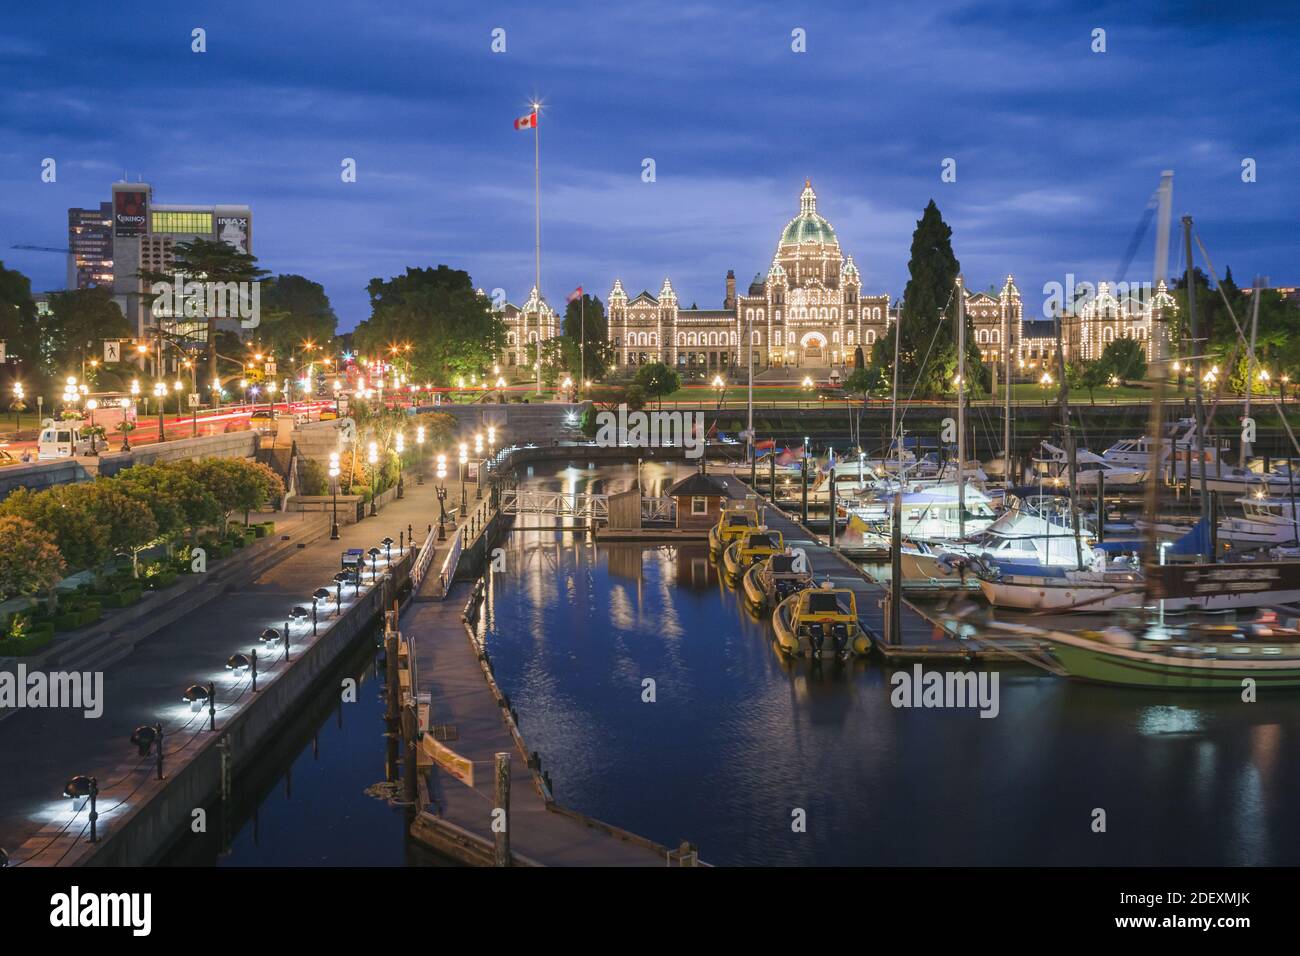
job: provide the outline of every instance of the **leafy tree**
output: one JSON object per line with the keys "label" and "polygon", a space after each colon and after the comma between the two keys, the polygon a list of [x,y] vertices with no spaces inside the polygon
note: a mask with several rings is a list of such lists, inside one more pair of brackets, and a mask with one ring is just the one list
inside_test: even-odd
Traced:
{"label": "leafy tree", "polygon": [[51,535],[30,521],[11,515],[0,516],[0,600],[52,590],[62,578],[67,567]]}
{"label": "leafy tree", "polygon": [[872,392],[883,389],[887,384],[887,380],[884,374],[880,369],[873,366],[869,368],[861,367],[856,368],[844,379],[843,386],[847,392],[865,397]]}
{"label": "leafy tree", "polygon": [[[170,273],[143,269],[138,276],[147,284],[158,282],[174,282],[176,273],[184,272],[188,280],[218,282],[259,282],[270,272],[258,266],[256,256],[240,251],[224,241],[199,238],[189,241],[175,243],[173,250],[173,265]],[[217,357],[218,336],[214,327],[216,317],[204,315],[189,321],[207,321],[206,345],[209,380],[218,380]]]}
{"label": "leafy tree", "polygon": [[[65,486],[68,494],[82,499],[92,518],[106,530],[108,546],[112,553],[131,555],[133,572],[138,572],[138,553],[155,543],[159,536],[159,527],[148,504],[125,492],[117,481],[111,478],[99,478],[94,481]],[[102,562],[94,566],[97,578]]]}
{"label": "leafy tree", "polygon": [[414,416],[411,420],[411,430],[413,438],[416,427],[424,427],[426,443],[434,448],[444,447],[450,444],[458,430],[459,424],[455,416],[447,413],[437,412],[428,412]]}
{"label": "leafy tree", "polygon": [[188,533],[192,538],[200,528],[215,525],[221,518],[215,499],[193,476],[169,463],[149,465],[137,465],[122,471],[115,478],[124,493],[146,504],[151,510],[160,535],[177,535]]}
{"label": "leafy tree", "polygon": [[353,347],[360,353],[385,354],[393,344],[412,345],[408,357],[413,377],[447,386],[458,376],[468,377],[486,372],[504,345],[504,328],[500,318],[492,313],[489,299],[475,290],[467,273],[441,264],[436,268],[408,268],[405,274],[386,280],[373,278],[368,285],[372,315],[358,325],[353,334]]}
{"label": "leafy tree", "polygon": [[646,397],[658,399],[661,407],[663,396],[674,393],[679,390],[681,386],[680,377],[677,372],[662,362],[655,362],[640,366],[633,382],[640,387]]}
{"label": "leafy tree", "polygon": [[6,342],[6,351],[11,360],[20,362],[18,377],[24,380],[29,396],[48,393],[49,375],[42,351],[43,324],[38,321],[35,304],[31,294],[30,280],[19,271],[6,269],[0,260],[0,338]]}
{"label": "leafy tree", "polygon": [[[1088,390],[1091,405],[1095,403],[1094,389],[1107,385],[1110,376],[1109,365],[1104,359],[1085,363],[1078,367],[1077,380],[1078,387]],[[1070,383],[1073,388],[1076,382],[1072,380]],[[1076,368],[1074,365],[1069,368]]]}
{"label": "leafy tree", "polygon": [[1108,377],[1113,375],[1119,382],[1140,381],[1146,376],[1147,366],[1144,346],[1137,339],[1122,337],[1107,343],[1099,362],[1103,367],[1104,374]]}
{"label": "leafy tree", "polygon": [[334,338],[337,325],[337,317],[322,285],[299,275],[278,275],[263,282],[261,292],[262,321],[257,330],[257,339],[269,350],[286,357],[305,342],[325,344]]}
{"label": "leafy tree", "polygon": [[108,529],[99,519],[90,506],[88,498],[75,490],[76,485],[59,485],[38,492],[23,488],[15,490],[0,505],[0,514],[24,518],[52,537],[68,568],[79,570],[96,568],[113,554]]}
{"label": "leafy tree", "polygon": [[[597,297],[584,293],[581,297],[567,304],[562,323],[565,367],[575,376],[584,373],[588,379],[598,379],[603,377],[612,359],[613,350],[608,341],[608,322],[603,302]],[[585,349],[580,346],[585,340]],[[585,350],[585,366],[583,362]]]}
{"label": "leafy tree", "polygon": [[[107,286],[52,293],[49,298],[50,314],[44,322],[43,341],[44,360],[51,375],[66,374],[69,369],[79,369],[84,361],[99,356],[100,340],[108,338],[129,338],[134,332],[133,326],[126,320]],[[87,378],[95,374],[88,369]]]}

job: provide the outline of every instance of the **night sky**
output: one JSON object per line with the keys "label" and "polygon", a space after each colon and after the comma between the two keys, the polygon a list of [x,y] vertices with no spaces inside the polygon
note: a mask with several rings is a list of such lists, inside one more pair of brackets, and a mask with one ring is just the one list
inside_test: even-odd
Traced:
{"label": "night sky", "polygon": [[[541,132],[544,292],[554,305],[578,283],[604,298],[617,275],[631,295],[671,277],[682,304],[719,308],[728,267],[743,285],[767,267],[806,177],[862,274],[864,293],[903,292],[911,230],[930,197],[949,221],[968,285],[981,289],[1014,272],[1031,318],[1040,314],[1044,282],[1112,278],[1163,169],[1174,169],[1174,216],[1191,212],[1219,271],[1230,264],[1239,283],[1258,270],[1278,284],[1300,283],[1297,190],[1300,14],[1288,3],[899,3],[383,3],[277,0],[265,3],[127,4],[54,2],[10,7],[0,30],[0,259],[31,276],[36,291],[63,288],[66,260],[55,254],[10,249],[13,243],[65,246],[67,207],[97,205],[124,172],[152,183],[157,203],[247,202],[254,208],[254,251],[269,270],[302,273],[324,284],[346,330],[368,315],[367,280],[441,262],[469,270],[476,284],[523,301],[533,275],[533,142],[511,125],[534,94],[545,102]],[[1150,279],[1153,241],[1149,232],[1128,277]],[[206,29],[208,53],[191,53],[192,28]],[[40,182],[44,157],[57,159],[58,182]],[[339,179],[344,157],[357,160],[358,182]],[[1091,53],[1092,29],[1105,28],[1107,53]],[[945,157],[957,160],[957,182],[939,181]],[[1241,161],[1256,159],[1258,182],[1242,183]],[[806,30],[807,53],[791,52],[793,29]],[[492,30],[506,30],[506,53],[491,53]],[[642,160],[655,159],[657,182],[642,182]],[[1169,269],[1183,262],[1176,242]]]}

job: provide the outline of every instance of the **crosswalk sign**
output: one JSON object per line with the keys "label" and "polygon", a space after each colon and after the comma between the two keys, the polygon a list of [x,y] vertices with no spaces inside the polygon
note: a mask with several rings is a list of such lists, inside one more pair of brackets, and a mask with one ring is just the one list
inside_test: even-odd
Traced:
{"label": "crosswalk sign", "polygon": [[117,340],[104,340],[104,363],[116,363],[121,361],[121,343]]}

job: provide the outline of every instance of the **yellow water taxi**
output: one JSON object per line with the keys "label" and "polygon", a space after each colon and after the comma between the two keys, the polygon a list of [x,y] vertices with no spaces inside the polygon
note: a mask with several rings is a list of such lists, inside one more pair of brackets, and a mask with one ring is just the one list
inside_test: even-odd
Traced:
{"label": "yellow water taxi", "polygon": [[760,529],[748,533],[728,544],[723,552],[723,570],[729,584],[734,587],[738,584],[745,571],[755,562],[784,552],[785,548],[782,535],[778,530]]}
{"label": "yellow water taxi", "polygon": [[745,508],[735,508],[722,511],[717,523],[709,530],[708,537],[710,558],[716,561],[728,545],[743,535],[761,528],[756,510]]}
{"label": "yellow water taxi", "polygon": [[825,643],[829,640],[836,656],[844,660],[852,653],[867,655],[871,647],[870,638],[858,621],[854,591],[846,588],[821,588],[805,589],[784,599],[773,612],[772,623],[780,649],[792,656],[807,656],[817,659],[821,658]]}
{"label": "yellow water taxi", "polygon": [[772,556],[764,560],[756,561],[744,574],[742,584],[745,598],[755,609],[762,610],[774,606],[797,591],[813,586],[812,574],[803,555],[786,553]]}

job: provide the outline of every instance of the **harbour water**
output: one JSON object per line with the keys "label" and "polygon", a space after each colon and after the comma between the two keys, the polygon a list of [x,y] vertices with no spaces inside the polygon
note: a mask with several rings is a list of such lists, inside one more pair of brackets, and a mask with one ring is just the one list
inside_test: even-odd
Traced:
{"label": "harbour water", "polygon": [[[667,844],[690,838],[708,861],[723,864],[1081,864],[1294,864],[1300,861],[1300,827],[1288,799],[1300,786],[1296,733],[1286,692],[1246,704],[1235,694],[1183,694],[1076,684],[1026,666],[1000,668],[1000,714],[983,720],[976,710],[894,708],[888,671],[875,659],[845,667],[786,662],[774,651],[767,623],[755,620],[717,577],[702,545],[589,544],[581,534],[517,530],[508,538],[506,569],[494,576],[480,626],[501,686],[511,697],[530,747],[539,751],[562,803]],[[533,474],[536,486],[559,490],[620,490],[629,469],[564,469]],[[655,702],[643,702],[646,679],[654,680]],[[1098,810],[1104,811],[1105,832],[1093,832]],[[807,832],[795,832],[798,810],[804,811]],[[649,494],[662,476],[643,476]]]}
{"label": "harbour water", "polygon": [[[1161,693],[1076,684],[1023,665],[999,668],[999,716],[983,720],[974,709],[904,709],[891,706],[889,672],[876,658],[846,666],[787,662],[775,651],[767,624],[754,618],[718,579],[702,544],[591,544],[580,531],[550,529],[513,531],[504,541],[506,567],[492,576],[478,629],[530,747],[539,752],[562,804],[672,846],[688,838],[712,864],[1046,865],[1295,865],[1300,862],[1300,828],[1291,797],[1300,790],[1292,696],[1261,690],[1259,703],[1243,703],[1237,695]],[[404,814],[373,787],[384,780],[382,677],[374,669],[374,644],[365,642],[250,777],[236,781],[238,806],[226,852],[218,835],[183,840],[168,861],[206,865],[412,865],[438,862],[408,846]],[[523,479],[531,487],[571,491],[618,491],[632,486],[637,466],[591,468],[538,466]],[[647,494],[658,494],[687,469],[646,463],[640,473]],[[340,705],[338,683],[348,675],[359,680],[357,702]],[[1105,812],[1105,832],[1094,832],[1097,809]]]}

